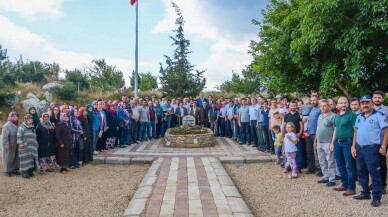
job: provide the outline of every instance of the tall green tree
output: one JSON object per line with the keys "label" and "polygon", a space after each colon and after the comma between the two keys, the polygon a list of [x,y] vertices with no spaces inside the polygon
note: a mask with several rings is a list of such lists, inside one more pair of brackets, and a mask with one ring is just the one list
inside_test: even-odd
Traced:
{"label": "tall green tree", "polygon": [[[149,90],[156,89],[158,86],[157,81],[157,77],[152,75],[150,72],[146,72],[148,73],[139,73],[138,76],[138,81],[139,89],[142,90]],[[134,70],[132,73],[132,75],[130,78],[130,84],[133,88],[134,87],[135,79],[134,80],[135,74]]]}
{"label": "tall green tree", "polygon": [[261,81],[259,74],[253,71],[252,68],[252,64],[250,64],[243,70],[242,71],[241,75],[233,71],[232,78],[230,81],[226,81],[221,84],[220,86],[220,90],[224,92],[229,92],[238,93],[242,94],[247,95],[255,93],[259,93],[265,90],[264,85]]}
{"label": "tall green tree", "polygon": [[388,37],[388,12],[387,1],[346,0],[272,0],[264,12],[262,22],[253,21],[259,28],[260,42],[252,42],[250,51],[254,57],[256,62],[252,69],[258,73],[270,91],[275,92],[279,91],[308,93],[311,89],[316,89],[327,96],[344,94],[348,96],[364,94],[378,88],[387,91],[388,73],[388,41],[383,39]]}
{"label": "tall green tree", "polygon": [[123,77],[123,73],[119,70],[115,66],[109,65],[106,63],[105,59],[94,59],[96,60],[92,60],[92,64],[88,69],[90,77],[91,78],[90,83],[91,87],[97,88],[104,92],[110,89],[118,90],[122,88],[125,84],[125,81]]}
{"label": "tall green tree", "polygon": [[174,7],[178,17],[175,22],[178,28],[172,31],[176,34],[170,37],[173,41],[172,46],[176,46],[172,58],[166,55],[163,56],[166,58],[166,64],[165,68],[160,62],[160,75],[161,89],[163,93],[169,96],[174,97],[192,96],[196,96],[202,91],[206,84],[206,80],[203,75],[206,70],[199,71],[194,69],[195,66],[190,63],[188,55],[192,52],[189,51],[190,41],[186,39],[184,35],[184,31],[183,27],[185,22],[181,11],[177,4],[172,1],[172,6]]}
{"label": "tall green tree", "polygon": [[78,86],[78,82],[80,86],[81,91],[82,90],[89,88],[90,84],[90,81],[88,76],[80,70],[79,69],[75,69],[73,70],[66,70],[65,72],[66,76],[66,80]]}

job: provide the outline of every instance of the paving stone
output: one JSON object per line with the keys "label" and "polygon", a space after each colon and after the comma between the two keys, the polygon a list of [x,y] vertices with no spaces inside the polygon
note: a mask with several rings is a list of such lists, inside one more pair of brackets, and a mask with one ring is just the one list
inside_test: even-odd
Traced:
{"label": "paving stone", "polygon": [[133,197],[135,199],[141,199],[139,198],[148,199],[151,195],[153,187],[151,186],[142,186],[141,188],[140,186]]}
{"label": "paving stone", "polygon": [[245,162],[245,158],[243,157],[228,156],[226,157],[221,157],[219,158],[220,162],[225,163],[229,163],[234,164],[243,163]]}
{"label": "paving stone", "polygon": [[243,200],[242,198],[231,197],[227,197],[227,200],[230,207],[233,213],[242,213],[251,214],[251,213],[246,204]]}
{"label": "paving stone", "polygon": [[273,160],[268,156],[258,156],[256,157],[245,157],[245,163],[261,163],[270,162]]}
{"label": "paving stone", "polygon": [[153,157],[135,157],[131,159],[131,163],[140,163],[151,164],[153,161]]}
{"label": "paving stone", "polygon": [[156,180],[156,177],[154,176],[146,176],[142,181],[139,186],[139,187],[148,186],[153,186]]}
{"label": "paving stone", "polygon": [[92,163],[93,162],[95,164],[104,164],[105,162],[105,158],[107,157],[94,156],[93,159]]}
{"label": "paving stone", "polygon": [[233,217],[255,217],[251,214],[241,213],[235,213],[234,212]]}
{"label": "paving stone", "polygon": [[237,197],[241,198],[241,196],[239,192],[235,186],[222,185],[221,187],[223,192],[226,198],[227,197]]}
{"label": "paving stone", "polygon": [[114,164],[129,165],[130,163],[131,158],[130,160],[130,158],[120,157],[106,157],[105,162],[107,164]]}
{"label": "paving stone", "polygon": [[123,215],[123,217],[138,216],[139,216],[143,213],[144,213],[147,200],[148,199],[132,199],[129,204],[128,207],[125,211]]}

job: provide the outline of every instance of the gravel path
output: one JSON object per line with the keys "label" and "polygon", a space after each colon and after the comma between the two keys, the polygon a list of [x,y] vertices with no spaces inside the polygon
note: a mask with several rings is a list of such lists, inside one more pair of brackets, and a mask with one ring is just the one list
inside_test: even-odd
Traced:
{"label": "gravel path", "polygon": [[[318,176],[302,174],[298,179],[290,180],[283,174],[280,167],[269,163],[265,164],[248,164],[240,165],[224,164],[224,167],[232,178],[250,209],[255,216],[317,216],[388,216],[388,197],[383,195],[381,207],[375,208],[370,206],[370,201],[357,201],[352,198],[342,196],[342,194],[331,189],[323,185],[317,184]],[[361,191],[361,187],[357,185],[357,192]],[[337,186],[341,183],[337,180]]]}
{"label": "gravel path", "polygon": [[30,180],[23,179],[19,176],[13,176],[10,178],[4,176],[0,156],[0,170],[2,174],[0,176],[0,216],[73,216],[121,216],[128,205],[130,199],[135,192],[139,184],[149,168],[149,165],[130,165],[122,166],[100,165],[87,165],[66,175],[63,175],[57,172],[44,175],[37,174]]}

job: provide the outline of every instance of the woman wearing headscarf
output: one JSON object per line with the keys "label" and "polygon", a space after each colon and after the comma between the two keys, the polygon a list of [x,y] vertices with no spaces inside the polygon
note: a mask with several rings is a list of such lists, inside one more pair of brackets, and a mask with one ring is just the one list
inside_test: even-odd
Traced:
{"label": "woman wearing headscarf", "polygon": [[126,108],[126,104],[125,102],[121,102],[117,112],[118,123],[119,129],[119,145],[121,148],[125,148],[127,144],[128,145],[129,145],[131,136],[131,122],[130,115]]}
{"label": "woman wearing headscarf", "polygon": [[40,120],[38,115],[37,112],[36,108],[35,107],[31,107],[29,110],[29,114],[32,116],[33,120],[34,127],[35,127],[39,124]]}
{"label": "woman wearing headscarf", "polygon": [[39,170],[43,172],[47,171],[48,172],[52,172],[55,168],[56,164],[55,149],[55,133],[54,135],[55,129],[53,123],[50,122],[50,118],[48,113],[43,113],[42,116],[41,121],[36,128],[37,139],[38,145],[39,143],[38,152],[39,166]]}
{"label": "woman wearing headscarf", "polygon": [[70,113],[71,120],[70,121],[72,132],[72,139],[73,143],[72,147],[73,151],[73,159],[72,164],[70,168],[71,169],[79,168],[80,166],[79,159],[80,145],[81,135],[83,135],[83,131],[80,120],[79,119],[78,110],[73,107],[72,106]]}
{"label": "woman wearing headscarf", "polygon": [[54,124],[55,127],[56,125],[60,120],[60,108],[57,106],[53,106],[52,108],[52,112],[50,116],[50,122]]}
{"label": "woman wearing headscarf", "polygon": [[88,164],[91,160],[92,162],[92,158],[91,137],[91,133],[90,122],[87,114],[87,110],[84,106],[79,109],[79,118],[83,130],[83,134],[81,136],[80,142],[80,146],[79,161],[83,161],[82,162],[83,165]]}
{"label": "woman wearing headscarf", "polygon": [[56,126],[55,130],[56,142],[57,140],[58,153],[57,160],[60,167],[60,173],[65,174],[67,174],[70,170],[67,168],[71,165],[72,161],[72,131],[71,127],[69,123],[69,118],[67,114],[65,113],[61,113],[60,117],[60,121]]}
{"label": "woman wearing headscarf", "polygon": [[106,113],[109,130],[107,132],[106,149],[114,149],[114,147],[117,135],[118,127],[116,112],[113,104],[108,104],[107,107]]}
{"label": "woman wearing headscarf", "polygon": [[24,121],[19,127],[17,135],[17,142],[19,150],[19,159],[20,169],[22,173],[22,178],[29,178],[33,176],[33,172],[38,168],[38,145],[36,135],[36,131],[33,122],[33,118],[31,114],[27,114],[24,118]]}
{"label": "woman wearing headscarf", "polygon": [[2,130],[2,159],[4,172],[5,176],[10,177],[12,172],[12,174],[20,175],[19,168],[19,161],[17,141],[17,135],[19,123],[18,122],[18,114],[15,112],[11,112],[8,117],[7,122],[3,127]]}

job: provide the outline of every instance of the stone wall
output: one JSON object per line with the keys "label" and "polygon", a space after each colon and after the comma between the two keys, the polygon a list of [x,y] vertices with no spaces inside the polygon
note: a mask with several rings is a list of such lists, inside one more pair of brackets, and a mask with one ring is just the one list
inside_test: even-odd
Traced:
{"label": "stone wall", "polygon": [[176,135],[170,134],[170,133],[171,128],[166,131],[165,138],[165,146],[177,148],[194,148],[211,147],[215,145],[215,139],[213,133],[210,128],[206,130],[209,132],[202,134],[194,134],[180,135]]}

